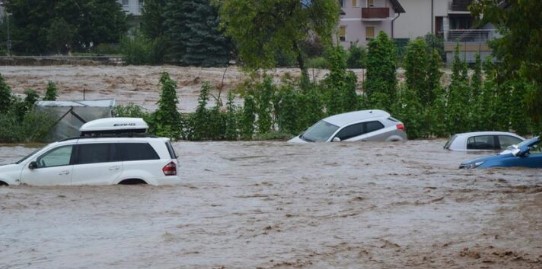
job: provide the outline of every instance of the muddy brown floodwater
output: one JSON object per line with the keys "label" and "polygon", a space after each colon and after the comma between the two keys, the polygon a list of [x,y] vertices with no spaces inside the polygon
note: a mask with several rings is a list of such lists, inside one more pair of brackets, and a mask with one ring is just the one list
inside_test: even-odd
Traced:
{"label": "muddy brown floodwater", "polygon": [[[542,268],[542,172],[536,169],[499,169],[467,171],[457,169],[459,162],[477,155],[442,150],[443,140],[421,140],[402,143],[339,143],[296,145],[280,142],[175,142],[179,156],[182,181],[179,185],[159,187],[148,186],[0,187],[0,268]],[[1,146],[0,163],[12,162],[30,152],[34,148]]]}

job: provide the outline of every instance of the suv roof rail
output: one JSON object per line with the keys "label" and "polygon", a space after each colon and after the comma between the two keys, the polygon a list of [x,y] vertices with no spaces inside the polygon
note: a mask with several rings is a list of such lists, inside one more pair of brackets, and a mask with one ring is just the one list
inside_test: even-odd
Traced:
{"label": "suv roof rail", "polygon": [[146,133],[127,132],[121,133],[105,133],[101,132],[103,133],[94,133],[84,134],[80,136],[73,137],[69,137],[61,140],[59,141],[65,141],[78,139],[82,139],[103,138],[157,138],[157,136]]}

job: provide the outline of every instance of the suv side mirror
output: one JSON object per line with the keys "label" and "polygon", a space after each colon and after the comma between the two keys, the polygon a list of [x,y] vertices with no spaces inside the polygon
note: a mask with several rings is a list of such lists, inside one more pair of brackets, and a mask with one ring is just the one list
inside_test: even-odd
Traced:
{"label": "suv side mirror", "polygon": [[38,168],[38,166],[37,162],[33,161],[29,163],[28,168],[30,169],[34,169]]}

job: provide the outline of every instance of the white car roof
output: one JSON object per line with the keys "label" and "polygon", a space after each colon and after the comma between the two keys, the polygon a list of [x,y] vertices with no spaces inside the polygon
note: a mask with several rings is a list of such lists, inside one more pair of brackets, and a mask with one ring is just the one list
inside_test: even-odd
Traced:
{"label": "white car roof", "polygon": [[90,121],[82,125],[79,130],[81,132],[111,131],[140,130],[147,130],[148,126],[146,122],[141,118],[117,117],[112,118],[104,118]]}
{"label": "white car roof", "polygon": [[477,132],[473,132],[459,133],[454,135],[458,137],[463,136],[470,136],[489,135],[508,135],[520,138],[524,140],[525,138],[522,137],[514,133],[501,131],[475,131]]}
{"label": "white car roof", "polygon": [[381,110],[359,110],[361,111],[356,111],[339,114],[328,117],[322,120],[337,126],[342,126],[347,125],[367,119],[376,118],[382,118],[382,117],[386,118],[391,116],[388,112]]}

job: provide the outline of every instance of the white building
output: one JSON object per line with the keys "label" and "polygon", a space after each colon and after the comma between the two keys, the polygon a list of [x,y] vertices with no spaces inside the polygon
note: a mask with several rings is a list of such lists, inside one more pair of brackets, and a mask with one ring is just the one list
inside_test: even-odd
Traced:
{"label": "white building", "polygon": [[144,0],[117,0],[122,6],[123,9],[127,14],[136,16],[140,16],[143,6]]}

